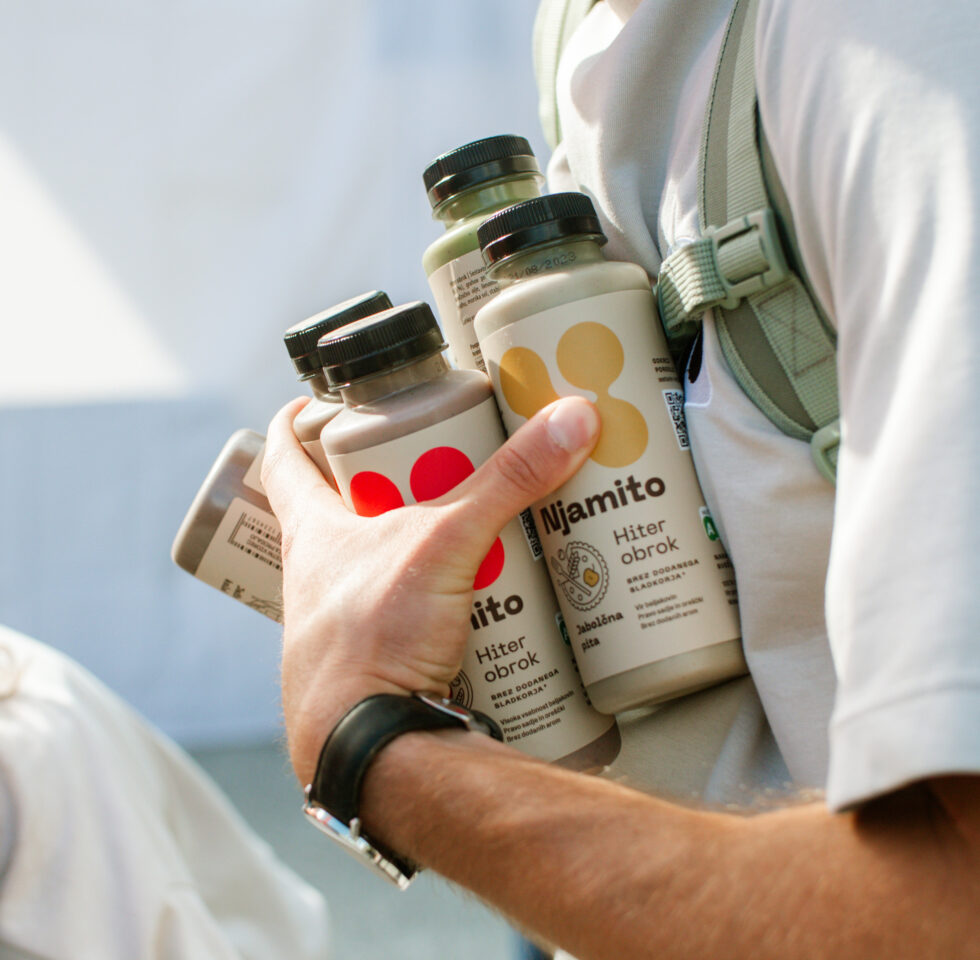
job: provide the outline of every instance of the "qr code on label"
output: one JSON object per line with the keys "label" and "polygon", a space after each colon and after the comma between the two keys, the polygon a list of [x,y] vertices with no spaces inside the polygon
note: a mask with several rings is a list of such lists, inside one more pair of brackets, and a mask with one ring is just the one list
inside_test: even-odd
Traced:
{"label": "qr code on label", "polygon": [[543,555],[543,548],[532,515],[531,510],[527,509],[520,514],[520,519],[532,558],[536,561],[541,559]]}
{"label": "qr code on label", "polygon": [[682,390],[662,390],[664,401],[671,419],[677,441],[681,450],[688,450],[690,445],[684,412],[684,395]]}

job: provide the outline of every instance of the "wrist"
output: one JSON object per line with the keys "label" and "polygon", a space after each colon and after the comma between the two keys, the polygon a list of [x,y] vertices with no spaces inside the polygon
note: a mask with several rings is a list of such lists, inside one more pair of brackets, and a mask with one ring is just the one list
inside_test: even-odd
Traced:
{"label": "wrist", "polygon": [[[343,717],[358,703],[372,696],[383,693],[409,696],[410,692],[393,684],[374,680],[313,687],[300,704],[291,710],[285,709],[288,749],[291,763],[297,778],[304,789],[313,779],[319,757],[325,743]],[[327,695],[317,691],[329,690]]]}
{"label": "wrist", "polygon": [[416,731],[462,731],[502,740],[502,732],[493,720],[481,713],[467,710],[450,700],[424,693],[404,694],[381,693],[362,699],[341,718],[327,738],[320,752],[312,779],[306,789],[305,813],[319,829],[401,888],[406,887],[417,870],[412,861],[362,833],[361,790],[367,773],[377,757],[392,742]]}

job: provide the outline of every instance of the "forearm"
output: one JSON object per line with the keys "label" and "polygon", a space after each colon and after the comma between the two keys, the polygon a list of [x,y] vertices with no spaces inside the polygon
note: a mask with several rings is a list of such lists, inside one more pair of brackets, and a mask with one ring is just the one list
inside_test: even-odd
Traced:
{"label": "forearm", "polygon": [[[931,782],[866,807],[860,815],[832,815],[819,804],[746,818],[680,808],[610,783],[545,766],[476,734],[406,734],[385,747],[366,774],[360,811],[368,834],[469,888],[519,922],[566,947],[583,960],[750,958],[862,960],[975,956],[980,930],[973,905],[980,900],[980,777]],[[303,784],[310,782],[320,745],[346,709],[371,693],[445,690],[458,670],[466,640],[475,572],[505,522],[569,478],[592,449],[600,426],[594,409],[578,397],[547,406],[518,431],[500,451],[442,499],[364,519],[350,514],[296,441],[290,422],[300,404],[285,407],[270,426],[262,480],[283,527],[284,585],[287,612],[283,657],[283,705],[293,765]]]}
{"label": "forearm", "polygon": [[582,960],[623,960],[630,957],[693,958],[831,958],[835,960],[972,956],[980,929],[973,907],[978,893],[976,856],[926,787],[908,791],[856,815],[832,815],[819,803],[749,818],[680,808],[612,783],[546,766],[472,735],[415,734],[398,739],[381,754],[365,780],[362,811],[366,827],[393,847],[477,893],[519,923],[564,946]]}

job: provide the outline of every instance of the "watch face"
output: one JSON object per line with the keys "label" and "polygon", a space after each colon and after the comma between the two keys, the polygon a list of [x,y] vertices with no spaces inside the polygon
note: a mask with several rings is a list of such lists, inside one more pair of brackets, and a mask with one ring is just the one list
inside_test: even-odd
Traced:
{"label": "watch face", "polygon": [[304,807],[304,812],[313,824],[325,835],[338,844],[348,853],[402,890],[407,889],[417,872],[417,868],[407,863],[390,859],[378,851],[359,831],[359,821],[355,819],[350,826],[333,817],[324,809],[308,802]]}

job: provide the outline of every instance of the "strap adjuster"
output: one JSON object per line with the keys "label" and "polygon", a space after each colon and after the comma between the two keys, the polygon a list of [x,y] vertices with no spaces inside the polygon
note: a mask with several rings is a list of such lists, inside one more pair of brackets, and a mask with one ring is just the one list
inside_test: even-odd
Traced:
{"label": "strap adjuster", "polygon": [[720,227],[707,227],[703,237],[711,241],[720,279],[725,288],[726,296],[715,304],[725,309],[734,309],[746,297],[759,291],[775,287],[786,281],[790,275],[783,252],[773,211],[767,207],[742,216]]}
{"label": "strap adjuster", "polygon": [[812,458],[819,473],[832,484],[836,484],[837,462],[841,437],[840,419],[836,419],[815,431],[810,440],[810,447]]}
{"label": "strap adjuster", "polygon": [[746,296],[778,286],[791,278],[779,237],[774,212],[764,208],[739,217],[720,227],[708,227],[701,238],[678,248],[664,260],[659,273],[656,292],[664,329],[675,352],[680,352],[685,342],[693,336],[705,310],[718,306],[732,311]]}

